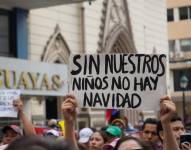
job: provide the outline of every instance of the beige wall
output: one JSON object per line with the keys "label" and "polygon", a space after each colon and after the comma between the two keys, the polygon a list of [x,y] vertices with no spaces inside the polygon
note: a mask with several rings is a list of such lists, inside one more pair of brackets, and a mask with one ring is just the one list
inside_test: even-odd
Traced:
{"label": "beige wall", "polygon": [[166,11],[166,5],[165,1],[161,0],[128,0],[130,15],[131,22],[132,26],[134,39],[136,48],[138,53],[153,53],[153,49],[155,48],[156,49],[156,53],[168,53],[168,41],[167,32]]}
{"label": "beige wall", "polygon": [[184,6],[191,5],[191,0],[167,0],[167,8],[172,8]]}
{"label": "beige wall", "polygon": [[88,3],[84,3],[84,9],[85,7],[84,14],[85,34],[85,50],[83,50],[87,53],[94,53],[98,52],[96,51],[98,47],[98,43],[100,30],[101,21],[103,5],[103,0],[95,0],[90,6]]}
{"label": "beige wall", "polygon": [[168,23],[168,34],[169,40],[180,39],[191,38],[191,20],[186,20],[184,21],[176,22],[172,22]]}
{"label": "beige wall", "polygon": [[[176,105],[177,111],[179,116],[183,118],[182,115],[182,98],[181,96],[181,101],[177,102],[176,101]],[[186,98],[186,113],[189,114],[190,117],[191,111],[191,104],[189,101],[188,103],[188,98]]]}
{"label": "beige wall", "polygon": [[40,57],[42,56],[43,52],[44,49],[48,41],[53,34],[56,26],[58,24],[61,30],[61,32],[69,47],[71,51],[71,52],[76,53],[80,51],[81,49],[81,41],[82,39],[81,32],[80,11],[80,4],[73,4],[69,5],[63,5],[55,7],[51,7],[39,9],[30,10],[28,22],[29,26],[29,59],[36,61],[40,61]]}

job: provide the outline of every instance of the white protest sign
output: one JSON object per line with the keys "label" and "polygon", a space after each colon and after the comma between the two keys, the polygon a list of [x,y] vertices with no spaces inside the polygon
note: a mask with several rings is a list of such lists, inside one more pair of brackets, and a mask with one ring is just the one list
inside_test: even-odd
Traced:
{"label": "white protest sign", "polygon": [[17,117],[18,112],[16,108],[13,105],[13,100],[15,100],[19,98],[20,96],[20,91],[18,90],[0,90],[0,117]]}
{"label": "white protest sign", "polygon": [[166,65],[166,55],[163,54],[159,55],[133,54],[96,54],[92,55],[70,55],[70,62],[69,66],[70,70],[70,92],[74,93],[74,94],[78,100],[79,107],[94,108],[116,108],[120,109],[133,108],[137,108],[145,110],[156,110],[159,106],[159,101],[161,97],[165,95],[166,91],[166,73],[165,69]]}

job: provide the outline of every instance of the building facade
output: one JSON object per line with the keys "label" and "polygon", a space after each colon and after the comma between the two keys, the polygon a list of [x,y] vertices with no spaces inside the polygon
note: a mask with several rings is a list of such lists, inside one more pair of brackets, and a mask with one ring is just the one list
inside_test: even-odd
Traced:
{"label": "building facade", "polygon": [[[187,0],[180,1],[178,0],[167,0],[167,7],[168,33],[169,46],[170,68],[170,74],[171,84],[170,89],[172,97],[175,99],[177,106],[178,112],[183,118],[183,110],[185,109],[186,110],[186,114],[185,114],[188,122],[190,122],[191,106],[191,100],[190,102],[191,96],[191,76],[190,78],[191,70],[191,29],[190,31],[191,25],[191,1]],[[185,97],[186,103],[185,108],[183,108],[183,90],[180,85],[181,78],[182,76],[186,76],[188,80],[188,84],[186,88]]]}
{"label": "building facade", "polygon": [[[70,53],[140,53],[159,54],[163,53],[168,54],[166,11],[166,5],[165,1],[141,0],[96,0],[90,4],[87,2],[64,5],[59,3],[55,6],[45,5],[33,5],[29,3],[26,7],[18,3],[13,6],[6,2],[0,7],[4,15],[1,15],[4,20],[1,30],[8,33],[1,32],[3,38],[0,42],[4,42],[4,47],[0,47],[2,51],[2,56],[14,56],[18,58],[24,58],[33,61],[51,63],[67,64]],[[29,95],[24,96],[25,102],[25,109],[30,119],[37,124],[44,123],[47,119],[54,118],[61,118],[60,107],[62,101],[59,96],[51,96],[45,95],[41,96]],[[103,126],[105,122],[104,110],[80,109],[78,114],[77,127],[81,128],[88,125],[90,126],[99,127]],[[14,15],[18,17],[16,28],[12,37],[16,48],[11,48],[9,42],[11,42],[9,35],[12,34],[11,26],[9,31],[5,28],[13,24],[9,22],[9,18],[3,18],[7,14],[11,13],[15,11]],[[131,110],[126,114],[130,120],[134,125],[139,119],[139,112]],[[6,55],[3,51],[7,51],[10,52]],[[44,7],[39,9],[37,6]],[[12,51],[16,49],[16,52]]]}

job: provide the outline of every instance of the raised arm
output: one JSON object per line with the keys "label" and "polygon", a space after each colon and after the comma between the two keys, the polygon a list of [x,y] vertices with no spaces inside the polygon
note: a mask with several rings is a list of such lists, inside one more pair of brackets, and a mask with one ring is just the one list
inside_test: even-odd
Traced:
{"label": "raised arm", "polygon": [[76,150],[78,150],[77,142],[75,136],[74,126],[76,118],[76,109],[77,105],[76,98],[72,95],[67,95],[65,98],[63,104],[62,102],[62,107],[61,109],[64,117],[65,125],[65,137],[66,139],[71,141],[75,146]]}
{"label": "raised arm", "polygon": [[18,100],[13,101],[13,105],[17,108],[18,112],[18,116],[20,120],[23,125],[24,131],[26,136],[27,135],[31,135],[36,134],[33,124],[30,122],[24,113],[23,108],[23,103],[21,99],[16,99]]}
{"label": "raised arm", "polygon": [[162,125],[164,133],[164,137],[163,144],[164,150],[179,150],[179,147],[177,142],[173,133],[173,131],[171,127],[171,119],[173,115],[176,111],[176,107],[172,100],[171,101],[170,97],[166,96],[162,98],[161,97],[160,106],[160,118]]}

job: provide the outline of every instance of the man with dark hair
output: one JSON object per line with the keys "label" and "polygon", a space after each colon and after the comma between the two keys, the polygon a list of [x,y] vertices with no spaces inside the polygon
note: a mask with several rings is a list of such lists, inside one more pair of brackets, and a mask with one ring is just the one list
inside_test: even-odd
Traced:
{"label": "man with dark hair", "polygon": [[[185,133],[185,129],[182,121],[180,117],[176,114],[174,114],[171,119],[170,122],[171,127],[174,135],[178,143],[180,142],[180,135]],[[163,139],[164,141],[164,134],[163,129],[161,123],[160,121],[157,127],[157,133],[162,141]]]}
{"label": "man with dark hair", "polygon": [[142,139],[145,141],[150,141],[154,143],[158,142],[157,127],[158,120],[153,118],[147,118],[144,122],[142,128]]}

